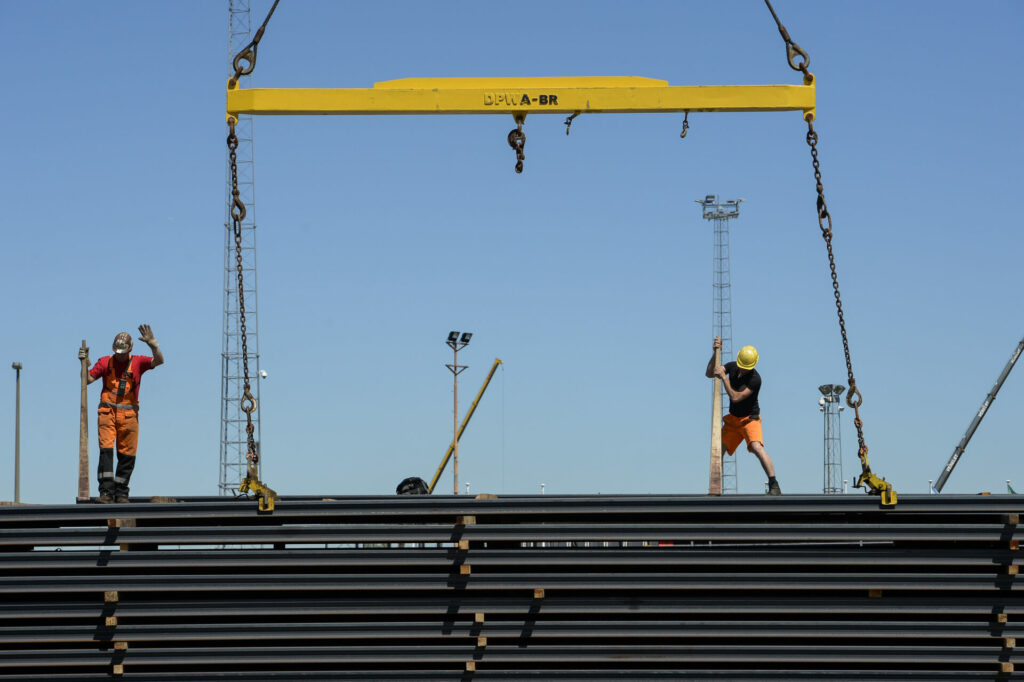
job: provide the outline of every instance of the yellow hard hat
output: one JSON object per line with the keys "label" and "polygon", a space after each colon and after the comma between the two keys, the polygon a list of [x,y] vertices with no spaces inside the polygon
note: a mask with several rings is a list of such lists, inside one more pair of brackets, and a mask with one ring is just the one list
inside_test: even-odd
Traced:
{"label": "yellow hard hat", "polygon": [[746,370],[751,370],[756,366],[759,357],[756,348],[750,345],[742,347],[737,355],[736,363],[739,368]]}

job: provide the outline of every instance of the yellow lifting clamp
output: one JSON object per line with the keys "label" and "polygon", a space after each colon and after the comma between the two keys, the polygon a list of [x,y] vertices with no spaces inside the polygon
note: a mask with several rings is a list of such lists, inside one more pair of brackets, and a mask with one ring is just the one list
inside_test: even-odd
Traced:
{"label": "yellow lifting clamp", "polygon": [[259,512],[273,512],[275,500],[278,498],[278,494],[259,480],[256,474],[255,467],[250,464],[247,471],[247,475],[242,479],[239,489],[239,493],[246,495],[252,493],[257,496]]}
{"label": "yellow lifting clamp", "polygon": [[869,494],[873,494],[880,495],[882,506],[896,506],[898,497],[897,493],[893,488],[891,483],[873,473],[870,468],[865,449],[858,452],[863,469],[854,487],[866,487]]}

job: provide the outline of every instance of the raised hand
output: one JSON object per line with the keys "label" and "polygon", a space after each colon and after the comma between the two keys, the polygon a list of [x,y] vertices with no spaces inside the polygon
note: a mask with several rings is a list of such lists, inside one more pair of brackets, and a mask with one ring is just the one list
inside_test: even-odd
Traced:
{"label": "raised hand", "polygon": [[139,340],[149,345],[153,345],[155,341],[155,337],[151,328],[148,324],[140,324],[139,329],[140,335]]}

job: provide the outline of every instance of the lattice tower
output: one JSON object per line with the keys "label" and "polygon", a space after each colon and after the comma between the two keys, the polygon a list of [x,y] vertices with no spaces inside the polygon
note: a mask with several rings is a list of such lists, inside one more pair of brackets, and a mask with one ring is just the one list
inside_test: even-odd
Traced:
{"label": "lattice tower", "polygon": [[842,493],[841,418],[841,412],[844,408],[840,396],[845,389],[843,385],[834,385],[826,384],[819,387],[821,395],[819,399],[819,408],[823,415],[824,420],[823,441],[824,466],[823,477],[823,493],[827,495]]}
{"label": "lattice tower", "polygon": [[[719,336],[722,340],[722,364],[732,360],[732,325],[729,221],[739,216],[739,204],[743,199],[719,202],[717,195],[707,195],[704,199],[696,201],[702,206],[702,217],[712,222],[714,226],[712,336]],[[738,489],[738,477],[735,457],[724,455],[722,463],[722,494],[736,493]],[[723,415],[728,414],[729,399],[723,385],[719,397],[721,402]]]}
{"label": "lattice tower", "polygon": [[[235,491],[246,472],[247,437],[245,432],[246,418],[240,407],[244,384],[235,246],[230,210],[232,195],[230,166],[225,145],[226,176],[222,372],[219,494],[228,495]],[[242,225],[242,260],[250,386],[258,405],[260,394],[259,345],[257,303],[257,287],[253,144],[253,117],[242,114],[236,124],[236,133],[239,142],[236,157],[240,197],[247,210]],[[235,73],[232,64],[234,56],[252,40],[249,0],[229,0],[229,34],[227,79]],[[252,416],[258,450],[261,436],[258,408]],[[241,76],[240,87],[251,87],[251,76]]]}

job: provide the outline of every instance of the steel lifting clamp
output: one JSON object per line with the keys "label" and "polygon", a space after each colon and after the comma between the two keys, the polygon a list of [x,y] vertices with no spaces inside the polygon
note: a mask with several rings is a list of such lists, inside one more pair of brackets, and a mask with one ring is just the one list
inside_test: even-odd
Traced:
{"label": "steel lifting clamp", "polygon": [[880,496],[882,506],[896,506],[898,498],[897,493],[893,488],[892,484],[879,477],[869,470],[861,474],[855,487],[867,486],[869,494],[876,494]]}
{"label": "steel lifting clamp", "polygon": [[251,469],[243,479],[239,488],[239,492],[244,495],[248,495],[250,492],[257,496],[258,504],[258,510],[261,512],[273,512],[275,500],[278,498],[278,494],[259,480]]}

